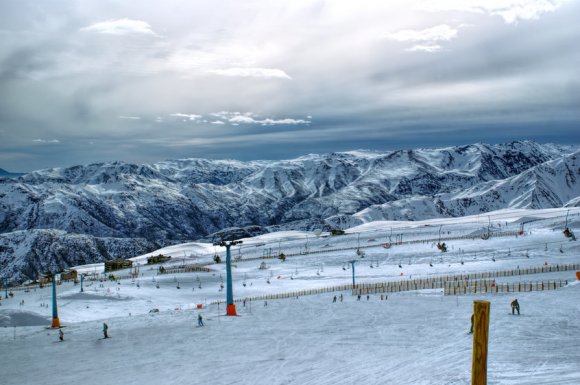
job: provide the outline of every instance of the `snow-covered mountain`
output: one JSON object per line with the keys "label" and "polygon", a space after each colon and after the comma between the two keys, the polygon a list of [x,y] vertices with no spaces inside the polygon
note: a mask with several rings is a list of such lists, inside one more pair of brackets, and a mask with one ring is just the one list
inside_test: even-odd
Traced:
{"label": "snow-covered mountain", "polygon": [[8,278],[10,282],[20,282],[33,278],[42,273],[62,271],[68,267],[119,258],[127,258],[160,248],[159,244],[140,238],[100,238],[88,235],[73,234],[60,230],[26,230],[0,234],[0,266],[3,276]]}
{"label": "snow-covered mountain", "polygon": [[[244,162],[227,160],[186,159],[139,165],[116,162],[35,171],[18,178],[0,179],[0,232],[12,239],[9,233],[39,229],[61,230],[56,245],[80,234],[104,238],[138,238],[137,243],[164,244],[202,238],[228,227],[262,226],[271,229],[311,229],[333,226],[347,227],[376,219],[401,219],[412,220],[473,214],[504,208],[544,208],[577,205],[580,194],[579,147],[538,144],[526,141],[497,145],[476,144],[457,147],[379,152],[360,151],[304,156],[293,160]],[[11,276],[15,273],[2,265],[2,275]],[[0,250],[0,258],[5,258],[8,252]],[[12,253],[17,260],[25,254]]]}

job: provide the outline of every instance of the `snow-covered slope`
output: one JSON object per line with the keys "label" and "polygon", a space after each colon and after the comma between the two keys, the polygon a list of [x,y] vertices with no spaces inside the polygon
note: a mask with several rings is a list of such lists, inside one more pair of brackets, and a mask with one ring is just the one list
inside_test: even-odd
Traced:
{"label": "snow-covered slope", "polygon": [[[479,217],[446,218],[413,222],[370,222],[347,231],[361,234],[317,238],[306,232],[276,232],[245,239],[239,247],[242,255],[232,266],[232,296],[236,301],[237,317],[225,317],[226,290],[222,287],[226,274],[225,263],[210,265],[210,271],[158,274],[160,265],[144,265],[147,254],[132,259],[140,264],[138,277],[129,277],[129,269],[116,272],[117,280],[104,279],[103,264],[77,267],[77,271],[87,273],[82,292],[79,284],[64,282],[56,287],[58,314],[63,329],[51,329],[51,286],[14,290],[14,296],[0,299],[0,383],[8,385],[93,385],[112,384],[135,385],[181,384],[324,385],[395,385],[470,384],[474,336],[468,333],[475,300],[490,301],[487,374],[488,384],[503,385],[530,384],[555,385],[580,385],[580,352],[577,335],[580,328],[580,281],[575,280],[575,269],[561,269],[565,265],[578,263],[580,243],[565,238],[561,230],[565,220],[576,233],[580,233],[580,208],[539,210],[507,209]],[[476,294],[446,295],[439,288],[363,295],[359,301],[349,288],[355,275],[357,285],[383,282],[413,283],[426,278],[494,272],[492,285]],[[432,242],[415,242],[436,236],[441,224],[447,238],[477,233],[489,221],[494,230],[513,231],[526,221],[525,235],[447,240],[449,251],[442,254]],[[169,246],[155,252],[175,257],[163,265],[169,270],[184,255],[192,256],[189,263],[210,259],[214,248],[209,244],[190,243]],[[343,248],[332,252],[289,255],[285,262],[277,259],[256,260],[254,256],[270,246],[290,253],[307,243],[309,250]],[[404,235],[403,243],[386,250],[377,243],[387,241],[392,228]],[[255,297],[311,290],[321,293],[278,299]],[[368,246],[371,236],[377,247],[368,247],[364,258],[354,253],[359,242]],[[522,315],[512,315],[510,303],[516,296]],[[488,290],[511,283],[510,292]],[[103,322],[107,322],[109,338],[103,340]],[[543,266],[546,272],[528,275],[529,271]],[[323,290],[341,284],[344,291]],[[198,314],[203,317],[204,326],[196,327]],[[263,260],[268,265],[266,269],[257,268]],[[534,292],[517,291],[532,286]],[[64,332],[64,340],[59,342],[59,331]]]}
{"label": "snow-covered slope", "polygon": [[357,151],[305,156],[293,160],[240,162],[187,159],[143,165],[115,162],[35,171],[16,179],[0,179],[0,233],[37,229],[56,229],[75,234],[85,234],[96,237],[139,238],[163,244],[203,238],[224,228],[254,226],[281,229],[309,230],[332,226],[347,227],[374,219],[419,219],[465,215],[510,207],[527,208],[545,208],[576,204],[580,191],[577,147],[538,144],[533,142],[515,142],[501,145],[478,144],[438,149],[422,149],[386,152]]}

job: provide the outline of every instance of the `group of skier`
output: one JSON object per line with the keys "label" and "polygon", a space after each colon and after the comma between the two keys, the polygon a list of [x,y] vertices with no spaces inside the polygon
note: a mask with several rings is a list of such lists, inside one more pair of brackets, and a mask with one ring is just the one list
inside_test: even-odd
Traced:
{"label": "group of skier", "polygon": [[[104,322],[102,327],[103,335],[103,339],[105,339],[110,338],[108,334],[108,323]],[[204,326],[203,319],[203,318],[200,312],[197,317],[198,325],[199,326]],[[59,330],[59,339],[60,341],[64,341],[64,333],[61,327]]]}
{"label": "group of skier", "polygon": [[[108,333],[108,325],[105,321],[103,324],[102,332],[103,330],[103,339],[109,338]],[[59,339],[60,341],[64,341],[64,333],[62,328],[59,328]]]}

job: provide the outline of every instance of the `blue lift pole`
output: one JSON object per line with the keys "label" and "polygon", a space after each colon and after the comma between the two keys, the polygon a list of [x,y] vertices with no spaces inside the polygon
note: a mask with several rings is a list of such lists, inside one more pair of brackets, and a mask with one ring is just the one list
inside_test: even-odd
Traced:
{"label": "blue lift pole", "polygon": [[56,283],[55,274],[52,274],[52,323],[51,327],[54,328],[60,328],[60,322],[58,316],[57,308],[56,289]]}
{"label": "blue lift pole", "polygon": [[226,247],[226,310],[226,314],[229,316],[237,316],[236,309],[233,299],[232,279],[231,268],[231,245],[242,244],[242,241],[235,241],[228,241],[230,242],[222,241],[213,244],[219,246]]}
{"label": "blue lift pole", "polygon": [[350,262],[352,266],[352,282],[353,290],[356,286],[355,281],[355,266],[356,260],[352,260],[348,262]]}

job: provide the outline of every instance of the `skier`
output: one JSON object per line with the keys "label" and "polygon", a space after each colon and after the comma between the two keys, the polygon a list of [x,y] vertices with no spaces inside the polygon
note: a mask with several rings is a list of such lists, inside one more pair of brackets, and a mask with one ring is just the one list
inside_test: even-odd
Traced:
{"label": "skier", "polygon": [[108,333],[108,326],[106,322],[104,322],[103,325],[103,331],[104,337],[102,338],[109,338]]}
{"label": "skier", "polygon": [[341,292],[340,297],[340,302],[344,301],[343,300],[343,295]]}
{"label": "skier", "polygon": [[337,296],[334,296],[333,299],[333,303],[336,303],[337,299]]}
{"label": "skier", "polygon": [[360,293],[357,297],[357,301],[360,301],[361,297]]}
{"label": "skier", "polygon": [[473,334],[474,322],[474,315],[472,312],[471,319],[471,327],[469,333],[472,334]]}
{"label": "skier", "polygon": [[202,314],[201,316],[201,313],[199,313],[197,319],[198,317],[198,326],[204,326]]}
{"label": "skier", "polygon": [[519,316],[520,314],[520,308],[519,303],[516,298],[511,302],[512,314],[513,316],[515,313],[516,310]]}
{"label": "skier", "polygon": [[59,339],[60,341],[64,341],[64,334],[62,330],[63,329],[59,329]]}

